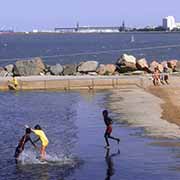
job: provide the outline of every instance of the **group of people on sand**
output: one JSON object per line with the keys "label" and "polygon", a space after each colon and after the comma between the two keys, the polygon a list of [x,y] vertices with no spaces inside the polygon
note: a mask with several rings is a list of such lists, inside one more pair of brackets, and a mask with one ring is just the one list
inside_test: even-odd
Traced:
{"label": "group of people on sand", "polygon": [[152,76],[154,86],[158,86],[162,84],[162,85],[169,84],[169,80],[168,69],[167,67],[163,67],[163,72],[161,73],[158,66],[154,68],[154,72]]}
{"label": "group of people on sand", "polygon": [[[34,147],[34,148],[38,150],[38,146],[35,143],[39,141],[39,140],[41,141],[40,156],[40,161],[42,161],[46,160],[46,149],[48,145],[49,142],[47,137],[46,135],[40,126],[41,125],[37,125],[33,128],[30,128],[30,127],[26,125],[25,128],[26,126],[25,134],[20,140],[17,147],[16,148],[14,158],[15,156],[15,161],[17,164],[21,153],[23,152],[25,145],[29,140]],[[109,139],[115,140],[119,145],[120,139],[115,137],[111,136],[112,130],[112,124],[113,122],[111,118],[109,117],[108,112],[107,110],[103,110],[102,114],[103,116],[104,122],[106,126],[106,127],[104,135],[105,141],[106,143],[105,148],[109,149],[110,147]],[[31,132],[32,132],[39,138],[34,141],[33,142],[30,136]]]}

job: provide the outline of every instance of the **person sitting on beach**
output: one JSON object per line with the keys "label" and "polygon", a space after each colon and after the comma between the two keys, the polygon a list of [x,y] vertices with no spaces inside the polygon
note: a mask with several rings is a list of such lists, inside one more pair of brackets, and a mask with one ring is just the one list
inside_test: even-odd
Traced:
{"label": "person sitting on beach", "polygon": [[160,76],[159,69],[160,68],[156,67],[154,68],[154,72],[152,76],[153,80],[153,82],[154,86],[158,86],[160,82]]}
{"label": "person sitting on beach", "polygon": [[49,142],[47,137],[46,136],[44,132],[40,126],[41,125],[36,125],[33,130],[31,127],[31,131],[35,133],[34,134],[38,136],[38,139],[33,142],[36,142],[40,140],[41,142],[40,156],[40,160],[45,160],[46,153],[46,149],[48,145]]}
{"label": "person sitting on beach", "polygon": [[16,146],[15,154],[14,154],[16,165],[18,162],[18,160],[21,153],[23,152],[25,144],[29,141],[30,141],[32,145],[36,148],[37,148],[37,147],[30,137],[31,129],[30,128],[26,128],[25,133],[25,135],[21,138],[17,147]]}
{"label": "person sitting on beach", "polygon": [[117,141],[118,145],[120,141],[120,139],[118,138],[114,138],[116,137],[111,136],[112,130],[112,120],[110,117],[109,119],[108,112],[109,111],[105,110],[102,112],[104,118],[104,122],[106,126],[106,128],[104,136],[106,143],[105,149],[106,148],[110,148],[110,144],[109,143],[108,138],[110,138]]}

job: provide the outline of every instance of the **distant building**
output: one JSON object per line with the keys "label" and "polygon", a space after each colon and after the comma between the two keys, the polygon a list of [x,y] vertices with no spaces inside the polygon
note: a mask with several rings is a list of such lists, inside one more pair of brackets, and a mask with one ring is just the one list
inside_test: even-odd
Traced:
{"label": "distant building", "polygon": [[120,32],[120,31],[119,27],[80,27],[79,24],[78,22],[75,28],[55,28],[55,32],[60,33],[109,33]]}
{"label": "distant building", "polygon": [[176,28],[179,29],[180,29],[180,23],[176,23]]}
{"label": "distant building", "polygon": [[122,24],[122,31],[126,31],[125,21],[123,21]]}
{"label": "distant building", "polygon": [[55,28],[55,30],[54,28],[55,32],[60,33],[75,33],[76,32],[76,28]]}
{"label": "distant building", "polygon": [[175,19],[173,16],[168,16],[164,18],[163,19],[163,27],[166,31],[167,30],[171,31],[176,28],[176,24]]}
{"label": "distant building", "polygon": [[38,33],[39,31],[37,29],[33,29],[32,33],[33,32],[34,33]]}
{"label": "distant building", "polygon": [[79,28],[79,22],[77,22],[75,31],[78,32]]}

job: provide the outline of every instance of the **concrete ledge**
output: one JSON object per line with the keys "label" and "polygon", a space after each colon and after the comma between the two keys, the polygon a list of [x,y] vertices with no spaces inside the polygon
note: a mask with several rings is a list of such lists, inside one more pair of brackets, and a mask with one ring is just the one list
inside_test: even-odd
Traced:
{"label": "concrete ledge", "polygon": [[[63,90],[84,89],[105,89],[118,88],[124,84],[134,84],[138,86],[147,86],[151,83],[152,83],[148,78],[148,76],[30,76],[28,77],[17,77],[18,83],[19,84],[17,90],[47,90],[56,89]],[[7,77],[9,78],[0,78],[0,90],[8,90],[8,81],[12,80],[12,78]]]}

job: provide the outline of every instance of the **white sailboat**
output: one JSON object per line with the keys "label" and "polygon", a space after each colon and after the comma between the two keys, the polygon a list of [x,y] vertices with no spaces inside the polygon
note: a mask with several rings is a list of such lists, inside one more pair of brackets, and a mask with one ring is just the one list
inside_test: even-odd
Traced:
{"label": "white sailboat", "polygon": [[133,34],[131,37],[131,43],[135,42],[135,39]]}

